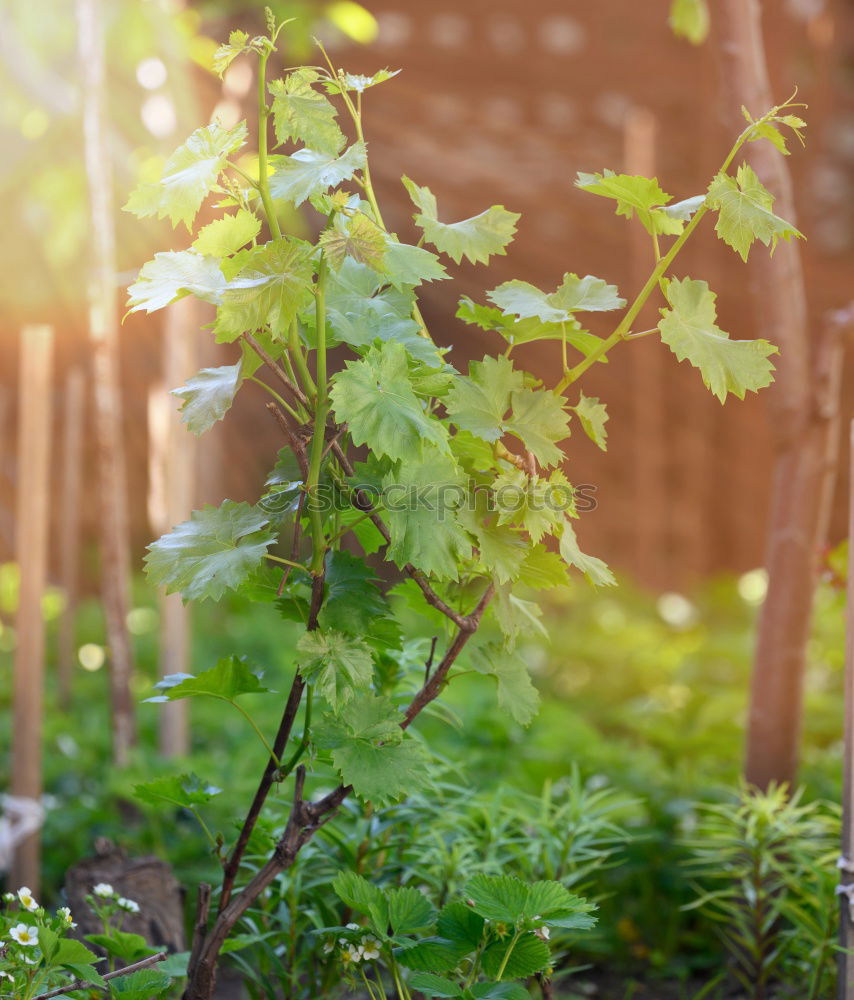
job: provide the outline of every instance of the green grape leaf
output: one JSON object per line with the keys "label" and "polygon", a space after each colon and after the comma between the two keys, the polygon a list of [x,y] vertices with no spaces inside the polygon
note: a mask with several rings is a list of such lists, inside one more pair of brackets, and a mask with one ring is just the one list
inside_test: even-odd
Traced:
{"label": "green grape leaf", "polygon": [[569,418],[565,410],[565,401],[562,396],[548,389],[534,389],[526,386],[520,390],[515,390],[511,395],[512,415],[506,422],[506,430],[520,440],[525,448],[533,453],[539,463],[546,467],[558,464],[564,457],[556,444],[569,436]]}
{"label": "green grape leaf", "polygon": [[574,312],[590,312],[611,311],[623,308],[627,302],[619,294],[618,288],[597,277],[588,274],[582,278],[573,273],[565,273],[561,284],[549,297],[549,302],[570,314]]}
{"label": "green grape leaf", "polygon": [[466,501],[465,484],[453,459],[432,449],[426,449],[420,458],[412,457],[400,463],[383,478],[384,515],[391,537],[387,555],[401,568],[410,563],[427,574],[442,579],[458,579],[459,561],[471,555],[471,542],[460,521],[458,511]]}
{"label": "green grape leaf", "polygon": [[674,34],[689,41],[693,45],[701,45],[708,37],[710,26],[710,18],[707,0],[671,0],[669,22]]}
{"label": "green grape leaf", "polygon": [[212,69],[221,79],[235,58],[244,52],[249,51],[249,35],[243,30],[232,30],[229,35],[229,43],[222,43],[214,53],[212,61]]}
{"label": "green grape leaf", "polygon": [[340,871],[332,882],[332,888],[344,904],[356,912],[371,917],[373,929],[378,935],[385,937],[389,927],[388,904],[384,891],[367,881],[363,876],[351,871]]}
{"label": "green grape leaf", "polygon": [[357,796],[378,806],[400,799],[425,786],[429,779],[429,759],[421,744],[400,729],[401,717],[390,698],[376,696],[370,693],[359,693],[347,703],[338,716],[325,715],[315,729],[314,738],[318,748],[331,751],[333,763],[343,782],[352,786]]}
{"label": "green grape leaf", "polygon": [[270,693],[270,689],[263,686],[258,675],[254,672],[243,658],[233,655],[219,660],[214,667],[197,675],[177,674],[168,675],[154,686],[165,694],[147,701],[174,701],[189,697],[206,696],[232,701],[241,695]]}
{"label": "green grape leaf", "polygon": [[494,616],[505,640],[504,650],[514,652],[519,635],[533,635],[548,639],[548,632],[541,620],[543,612],[537,603],[519,598],[512,593],[509,587],[502,587],[497,590],[497,600],[493,608]]}
{"label": "green grape leaf", "polygon": [[128,291],[128,313],[144,310],[149,313],[163,308],[179,298],[192,294],[201,300],[215,304],[220,302],[227,283],[218,261],[211,257],[206,257],[191,251],[168,251],[155,254],[154,259],[144,264]]}
{"label": "green grape leaf", "polygon": [[541,477],[530,477],[514,467],[498,476],[493,485],[493,500],[495,508],[499,515],[499,524],[515,524],[524,527],[535,544],[547,533],[551,533],[561,523],[566,513],[573,514],[575,509],[572,489],[561,470],[554,470],[548,479]]}
{"label": "green grape leaf", "polygon": [[[540,698],[537,689],[533,684],[525,661],[520,654],[506,650],[498,643],[488,643],[472,652],[472,663],[478,672],[494,676],[497,682],[497,695],[499,707],[522,726],[528,726],[538,712]],[[487,915],[477,910],[483,916]]]}
{"label": "green grape leaf", "polygon": [[409,979],[409,986],[429,997],[450,998],[459,998],[465,995],[453,981],[429,972],[417,972]]}
{"label": "green grape leaf", "polygon": [[272,110],[276,139],[282,145],[290,140],[302,142],[305,146],[324,154],[336,155],[345,144],[345,137],[337,123],[337,110],[324,94],[318,92],[313,86],[321,77],[312,68],[304,67],[291,72],[284,80],[277,80],[269,83],[269,91],[273,99]]}
{"label": "green grape leaf", "polygon": [[747,141],[754,141],[769,140],[782,155],[789,155],[789,151],[785,137],[779,129],[772,121],[757,122]]}
{"label": "green grape leaf", "polygon": [[218,421],[222,419],[231,406],[242,381],[241,375],[242,361],[234,365],[203,369],[196,375],[189,379],[184,386],[171,390],[171,393],[184,401],[181,410],[181,418],[193,434],[202,435]]}
{"label": "green grape leaf", "polygon": [[390,342],[381,349],[371,348],[361,360],[348,362],[345,369],[334,377],[330,395],[335,416],[339,423],[347,423],[354,445],[366,444],[378,456],[387,456],[394,460],[420,455],[425,445],[431,445],[446,453],[449,449],[446,429],[427,414],[413,390],[409,377],[406,350],[401,344]]}
{"label": "green grape leaf", "polygon": [[449,278],[446,269],[437,256],[424,248],[400,242],[392,236],[385,234],[386,246],[383,274],[395,288],[400,288],[416,286],[425,281],[443,280]]}
{"label": "green grape leaf", "polygon": [[[455,315],[470,325],[475,325],[485,330],[496,331],[510,344],[514,346],[545,340],[561,341],[565,336],[568,343],[587,357],[601,343],[600,339],[582,328],[576,319],[572,317],[562,325],[558,323],[544,323],[536,318],[518,319],[511,315],[504,315],[499,309],[478,304],[467,297],[462,297]],[[609,362],[606,354],[597,360],[603,363]]]}
{"label": "green grape leaf", "polygon": [[508,937],[495,941],[486,948],[482,957],[482,965],[484,973],[489,976],[497,976],[503,967],[502,979],[523,979],[549,968],[551,955],[548,945],[532,932],[523,933],[512,945],[513,937]]}
{"label": "green grape leaf", "polygon": [[411,886],[400,888],[392,888],[385,891],[388,904],[388,921],[394,935],[403,935],[412,934],[432,925],[436,918],[436,911],[422,892]]}
{"label": "green grape leaf", "polygon": [[670,309],[663,309],[659,327],[662,341],[671,349],[679,361],[687,360],[700,371],[704,383],[723,404],[729,392],[742,399],[747,391],[757,391],[773,382],[774,367],[769,358],[779,350],[764,340],[734,341],[716,325],[716,297],[706,282],[686,278],[671,280],[667,292]]}
{"label": "green grape leaf", "polygon": [[214,796],[221,793],[221,789],[213,785],[202,782],[194,773],[175,776],[161,777],[145,783],[134,785],[133,790],[134,796],[142,802],[161,807],[165,801],[181,808],[191,809],[207,803]]}
{"label": "green grape leaf", "polygon": [[204,200],[214,188],[230,154],[239,148],[246,141],[247,129],[244,121],[231,129],[225,129],[216,122],[198,129],[167,159],[159,181],[152,183],[141,183],[131,194],[124,209],[141,218],[156,215],[158,219],[169,218],[174,227],[183,222],[189,231]]}
{"label": "green grape leaf", "polygon": [[373,661],[370,649],[362,640],[338,631],[318,630],[305,632],[300,638],[296,647],[298,654],[301,674],[329,704],[335,713],[350,700],[356,691],[370,687],[373,674]]}
{"label": "green grape leaf", "polygon": [[478,516],[473,516],[467,525],[476,538],[482,564],[487,571],[500,585],[518,579],[528,548],[526,541],[518,532],[498,523],[488,523]]}
{"label": "green grape leaf", "polygon": [[684,222],[690,221],[693,216],[706,201],[706,195],[698,195],[680,201],[664,207],[663,211],[672,218],[680,220]]}
{"label": "green grape leaf", "polygon": [[380,591],[374,573],[364,560],[353,554],[345,551],[333,551],[327,554],[325,580],[327,592],[319,618],[321,629],[333,628],[348,635],[362,637],[369,644],[398,648],[400,640],[399,627],[395,619],[391,617],[388,603]]}
{"label": "green grape leaf", "polygon": [[566,322],[571,320],[574,311],[609,311],[623,307],[627,303],[619,296],[617,288],[601,279],[588,275],[583,278],[571,273],[566,273],[560,286],[553,292],[547,293],[529,283],[516,280],[508,281],[487,293],[487,297],[506,314],[514,315],[522,319],[537,319],[546,324]]}
{"label": "green grape leaf", "polygon": [[364,169],[366,162],[366,148],[363,142],[355,142],[341,156],[308,148],[298,150],[291,156],[277,157],[275,171],[270,179],[270,193],[275,198],[288,201],[298,206],[312,196],[326,191],[353,177],[356,172]]}
{"label": "green grape leaf", "polygon": [[238,269],[237,274],[229,280],[222,294],[222,303],[218,311],[216,328],[217,340],[232,341],[246,331],[253,331],[269,325],[276,333],[283,334],[304,304],[311,296],[310,287],[314,266],[311,258],[312,246],[287,236],[242,252],[234,261]]}
{"label": "green grape leaf", "polygon": [[330,274],[327,289],[327,321],[334,338],[356,348],[368,348],[378,339],[384,342],[395,341],[403,345],[412,357],[436,369],[443,364],[442,356],[430,340],[420,335],[418,323],[412,318],[414,299],[411,291],[384,287],[383,278],[365,265],[347,257],[338,270]]}
{"label": "green grape leaf", "polygon": [[523,390],[523,374],[514,369],[511,361],[503,356],[486,358],[481,362],[471,362],[468,376],[457,376],[445,400],[445,406],[451,420],[462,430],[467,431],[490,442],[496,442],[504,432],[504,418],[510,408],[511,394]]}
{"label": "green grape leaf", "polygon": [[785,220],[775,215],[771,210],[774,199],[748,164],[744,163],[738,168],[735,178],[724,174],[718,174],[709,187],[707,203],[719,212],[715,229],[720,238],[737,252],[746,263],[753,241],[758,239],[773,252],[779,239],[804,238],[802,233]]}
{"label": "green grape leaf", "polygon": [[607,451],[607,431],[605,425],[608,419],[608,414],[605,404],[601,403],[597,397],[587,397],[581,392],[579,403],[573,408],[578,417],[587,436],[603,451]]}
{"label": "green grape leaf", "polygon": [[240,209],[234,214],[228,214],[202,228],[192,246],[197,253],[217,258],[230,256],[255,239],[260,232],[261,222],[255,214],[245,209]]}
{"label": "green grape leaf", "polygon": [[514,279],[502,284],[487,293],[487,297],[504,313],[515,315],[521,318],[536,318],[546,323],[559,322],[568,318],[566,311],[551,304],[547,293],[527,282]]}
{"label": "green grape leaf", "polygon": [[361,93],[370,88],[395,77],[402,71],[398,70],[391,71],[386,68],[380,70],[371,76],[359,75],[339,71],[338,80],[326,80],[323,84],[328,93],[335,94],[341,93],[343,90]]}
{"label": "green grape leaf", "polygon": [[591,193],[617,200],[617,214],[631,219],[635,214],[650,234],[678,235],[683,230],[682,220],[669,216],[662,208],[671,200],[671,196],[664,192],[656,179],[633,175],[617,174],[607,169],[601,174],[578,173],[576,186]]}
{"label": "green grape leaf", "polygon": [[268,549],[276,537],[266,513],[248,504],[226,500],[220,507],[206,506],[201,510],[194,511],[190,519],[149,545],[145,561],[146,572],[152,585],[164,585],[169,593],[180,591],[186,599],[220,599],[227,589],[235,589],[249,577],[250,573],[261,565]]}
{"label": "green grape leaf", "polygon": [[553,552],[547,550],[541,543],[531,549],[522,566],[520,574],[520,582],[536,590],[549,589],[566,585],[568,581],[566,565],[560,556]]}
{"label": "green grape leaf", "polygon": [[333,267],[338,270],[348,257],[378,272],[384,270],[387,247],[385,233],[365,214],[358,212],[348,219],[340,214],[336,218],[335,223],[321,234],[318,244]]}
{"label": "green grape leaf", "polygon": [[416,185],[408,177],[402,177],[403,182],[413,202],[420,211],[415,216],[415,223],[423,230],[425,239],[441,252],[446,254],[459,264],[464,256],[473,264],[488,262],[490,256],[507,254],[505,248],[513,238],[520,215],[506,210],[503,206],[493,206],[476,216],[456,223],[448,224],[439,222],[436,198],[428,188]]}
{"label": "green grape leaf", "polygon": [[605,586],[616,585],[616,580],[612,572],[604,562],[597,557],[586,555],[580,549],[574,529],[567,520],[563,525],[559,544],[561,556],[567,564],[574,566],[586,575],[589,581],[596,586]]}

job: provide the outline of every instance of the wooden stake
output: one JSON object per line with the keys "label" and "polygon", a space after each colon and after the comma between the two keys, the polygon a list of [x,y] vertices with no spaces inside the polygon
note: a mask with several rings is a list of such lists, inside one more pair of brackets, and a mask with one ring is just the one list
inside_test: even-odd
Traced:
{"label": "wooden stake", "polygon": [[851,859],[854,852],[854,420],[850,426],[849,512],[849,534],[846,623],[844,720],[845,730],[844,736],[842,844],[842,855],[840,859],[840,922],[838,966],[838,1000],[854,1000],[854,955],[848,951],[854,947],[854,866]]}
{"label": "wooden stake", "polygon": [[59,543],[60,581],[65,597],[65,603],[59,625],[57,649],[60,706],[65,712],[70,709],[72,697],[72,681],[76,656],[74,631],[78,597],[80,538],[80,515],[83,475],[83,443],[85,408],[85,381],[83,371],[77,366],[68,371],[65,387],[63,418],[63,449],[59,512]]}
{"label": "wooden stake", "polygon": [[[165,396],[170,403],[162,462],[165,472],[165,520],[156,530],[162,532],[187,519],[193,507],[195,490],[196,438],[179,418],[176,397]],[[199,313],[195,300],[187,297],[168,307],[164,332],[164,376],[167,390],[178,387],[196,372],[198,359],[196,347]],[[160,668],[162,676],[188,671],[190,652],[190,619],[189,610],[179,594],[167,595],[163,592],[160,597]],[[161,706],[160,751],[167,757],[186,755],[189,751],[188,700],[167,703]]]}
{"label": "wooden stake", "polygon": [[[44,683],[44,652],[45,642],[42,600],[46,579],[49,524],[49,478],[51,422],[53,329],[48,326],[30,326],[23,329],[21,339],[16,514],[16,558],[20,573],[20,593],[16,621],[16,646],[14,662],[13,727],[10,790],[13,796],[39,801],[42,793],[42,734]],[[17,846],[9,878],[11,887],[27,886],[37,894],[40,874],[40,835],[36,831]]]}
{"label": "wooden stake", "polygon": [[127,487],[123,458],[122,401],[119,366],[116,264],[111,153],[107,133],[104,27],[107,19],[102,0],[76,0],[82,93],[85,162],[89,192],[93,258],[92,277],[89,292],[90,338],[93,352],[94,416],[101,512],[101,582],[110,656],[111,710],[113,733],[113,760],[118,766],[125,766],[135,737],[134,705],[130,685],[134,659],[128,629],[130,565]]}

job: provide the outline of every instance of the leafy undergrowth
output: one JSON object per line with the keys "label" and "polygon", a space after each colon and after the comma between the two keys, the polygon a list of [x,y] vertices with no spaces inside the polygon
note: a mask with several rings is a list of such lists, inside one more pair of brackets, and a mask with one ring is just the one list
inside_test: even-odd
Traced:
{"label": "leafy undergrowth", "polygon": [[[467,760],[467,781],[448,763],[442,779],[444,790],[433,806],[403,803],[372,819],[353,805],[338,838],[321,843],[330,875],[354,861],[364,831],[374,822],[396,831],[386,844],[385,877],[399,880],[417,858],[435,874],[437,891],[454,891],[473,870],[473,853],[483,868],[501,869],[511,862],[522,877],[554,877],[551,858],[575,831],[569,862],[580,873],[576,884],[599,903],[598,929],[573,944],[573,963],[598,967],[578,974],[576,996],[622,997],[633,980],[647,983],[628,996],[692,996],[686,985],[721,963],[719,943],[709,922],[680,908],[693,900],[680,843],[698,827],[697,801],[722,802],[738,780],[754,620],[762,579],[754,573],[740,580],[718,580],[692,595],[649,596],[626,583],[607,595],[581,584],[545,606],[544,620],[553,640],[531,640],[523,649],[542,699],[539,716],[527,730],[494,711],[494,696],[465,676],[448,689],[446,714],[426,721],[425,737],[440,760]],[[76,664],[74,709],[66,716],[50,701],[46,730],[47,788],[52,806],[45,829],[45,893],[57,892],[66,867],[89,852],[94,836],[110,836],[136,854],[152,851],[172,859],[188,882],[214,875],[216,865],[192,815],[179,809],[165,824],[155,809],[130,800],[129,786],[156,774],[196,771],[225,790],[208,804],[207,823],[224,829],[233,807],[252,790],[264,752],[239,716],[224,715],[203,700],[193,701],[193,755],[174,769],[156,755],[157,705],[139,705],[140,739],[129,778],[111,771],[104,668],[89,671]],[[842,676],[842,596],[828,587],[821,591],[810,656],[803,774],[809,798],[838,798]],[[282,650],[290,642],[287,624],[275,624],[236,595],[214,608],[203,605],[195,613],[193,667],[199,673],[237,646],[251,662],[265,670],[265,684],[279,690],[287,679]],[[140,697],[150,695],[156,675],[157,615],[153,592],[138,581],[133,616],[138,667],[135,688]],[[82,657],[91,667],[104,640],[100,609],[93,599],[83,606],[76,634]],[[276,701],[258,697],[250,707],[261,729],[275,724]],[[0,574],[4,620],[15,603],[7,567]],[[7,625],[1,659],[8,668],[11,632]],[[48,622],[51,653],[55,647],[56,619]],[[578,993],[589,982],[600,992]],[[1,695],[8,709],[8,680]]]}

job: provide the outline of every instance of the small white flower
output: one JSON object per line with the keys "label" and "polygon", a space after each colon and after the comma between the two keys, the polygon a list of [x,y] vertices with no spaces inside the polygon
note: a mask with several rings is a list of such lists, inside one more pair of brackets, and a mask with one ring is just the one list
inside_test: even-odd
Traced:
{"label": "small white flower", "polygon": [[358,924],[354,923],[351,922],[346,925],[346,928],[350,930],[360,930],[360,926]]}
{"label": "small white flower", "polygon": [[14,893],[6,891],[3,895],[3,900],[8,903],[14,902],[16,898]]}
{"label": "small white flower", "polygon": [[330,954],[334,950],[335,946],[335,940],[328,940],[323,943],[322,950],[324,954]]}
{"label": "small white flower", "polygon": [[20,923],[11,928],[9,932],[12,939],[20,945],[27,946],[37,946],[38,940],[36,929],[24,923]]}
{"label": "small white flower", "polygon": [[29,911],[35,911],[39,906],[31,894],[31,890],[27,887],[20,887],[17,893],[18,899],[24,908]]}
{"label": "small white flower", "polygon": [[99,897],[107,899],[112,898],[115,894],[114,888],[109,883],[98,883],[93,888],[92,893]]}
{"label": "small white flower", "polygon": [[77,923],[73,919],[69,907],[59,907],[57,913],[57,915],[62,919],[66,926],[73,929],[77,927]]}
{"label": "small white flower", "polygon": [[534,934],[543,941],[548,941],[550,937],[550,930],[547,926],[543,925],[539,927],[534,929]]}
{"label": "small white flower", "polygon": [[140,909],[139,904],[130,899],[123,897],[119,897],[117,900],[117,906],[126,912],[131,913],[139,913]]}
{"label": "small white flower", "polygon": [[366,938],[360,949],[362,958],[367,961],[378,959],[380,957],[379,942],[373,938]]}
{"label": "small white flower", "polygon": [[362,957],[360,949],[354,945],[350,944],[343,949],[342,958],[345,964],[349,964],[350,962],[357,963],[361,960]]}
{"label": "small white flower", "polygon": [[31,966],[35,966],[39,964],[37,960],[28,958],[27,956],[21,956],[24,963]]}
{"label": "small white flower", "polygon": [[9,973],[0,969],[0,977],[14,982],[14,977]]}

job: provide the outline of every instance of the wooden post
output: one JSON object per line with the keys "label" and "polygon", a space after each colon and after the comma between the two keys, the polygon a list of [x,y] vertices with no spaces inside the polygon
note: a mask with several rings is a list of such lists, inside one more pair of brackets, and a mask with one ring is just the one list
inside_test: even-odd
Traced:
{"label": "wooden post", "polygon": [[94,416],[101,515],[101,582],[110,658],[111,711],[113,731],[113,759],[117,765],[124,766],[135,738],[134,707],[130,684],[133,667],[132,649],[128,629],[130,562],[127,488],[123,452],[122,425],[122,400],[119,366],[117,288],[111,152],[107,134],[105,60],[103,31],[107,15],[100,0],[76,0],[82,93],[85,162],[89,192],[92,239],[92,275],[89,292],[90,337],[93,362]]}
{"label": "wooden post", "polygon": [[65,385],[62,434],[63,438],[62,473],[58,510],[59,561],[60,583],[66,599],[59,625],[57,648],[59,693],[60,706],[65,712],[70,709],[72,698],[72,684],[75,659],[74,631],[78,597],[80,538],[80,511],[82,496],[83,468],[83,445],[85,406],[85,379],[81,367],[73,367],[68,372]]}
{"label": "wooden post", "polygon": [[854,864],[851,857],[854,852],[854,420],[850,427],[849,514],[845,665],[844,734],[842,844],[842,855],[840,859],[840,924],[838,966],[838,1000],[854,1000],[854,955],[850,951],[854,946]]}
{"label": "wooden post", "polygon": [[[16,558],[20,573],[20,594],[16,620],[16,647],[14,661],[13,725],[10,792],[14,796],[39,802],[42,792],[42,731],[44,684],[44,624],[41,604],[46,580],[49,525],[49,484],[51,422],[53,330],[48,326],[28,326],[22,330],[20,364],[16,507]],[[10,887],[28,886],[37,893],[40,874],[40,834],[31,834],[17,846],[10,875]]]}
{"label": "wooden post", "polygon": [[[180,419],[175,397],[166,396],[168,408],[159,463],[164,471],[163,522],[153,525],[159,534],[187,519],[193,506],[195,489],[196,439]],[[198,354],[196,347],[199,313],[195,300],[189,296],[167,307],[164,331],[163,366],[166,391],[183,384],[197,370]],[[168,595],[162,592],[160,598],[160,675],[187,672],[190,653],[190,621],[189,610],[179,594]],[[188,700],[167,703],[161,706],[160,749],[165,757],[185,755],[189,751]]]}
{"label": "wooden post", "polygon": [[[779,346],[774,383],[765,393],[775,453],[771,510],[766,535],[766,565],[769,576],[768,592],[760,613],[752,678],[744,773],[748,783],[765,789],[772,781],[792,783],[797,775],[803,703],[803,682],[814,598],[835,478],[840,385],[839,330],[812,345],[808,321],[805,282],[797,239],[779,244],[772,258],[762,247],[755,248],[749,260],[756,311],[755,334]],[[738,110],[743,105],[759,116],[773,106],[758,0],[721,0],[717,20],[725,90],[734,128],[744,128]],[[783,156],[769,142],[753,142],[744,152],[759,177],[777,199],[774,211],[796,224],[792,179]]]}

